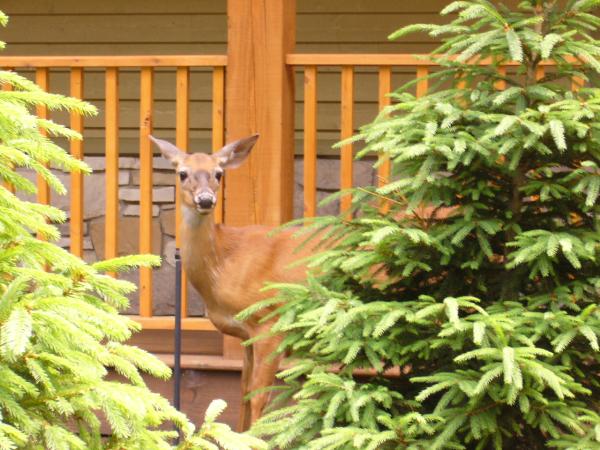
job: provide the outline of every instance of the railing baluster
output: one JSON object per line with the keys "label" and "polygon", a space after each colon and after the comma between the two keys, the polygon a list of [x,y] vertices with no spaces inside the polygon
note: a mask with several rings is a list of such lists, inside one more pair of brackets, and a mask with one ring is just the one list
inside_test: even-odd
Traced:
{"label": "railing baluster", "polygon": [[317,175],[317,66],[306,66],[304,70],[304,217],[312,217],[316,216],[317,194],[317,187],[316,183]]}
{"label": "railing baluster", "polygon": [[425,96],[427,93],[429,85],[429,81],[426,77],[428,76],[429,72],[429,68],[426,66],[419,66],[417,69],[417,73],[416,75],[418,79],[416,90],[416,96],[419,97]]}
{"label": "railing baluster", "polygon": [[572,78],[571,89],[575,92],[579,91],[583,86],[584,88],[585,83],[584,79],[576,76]]}
{"label": "railing baluster", "polygon": [[[39,175],[37,175],[37,202],[43,204],[50,204],[50,190],[47,182]],[[49,87],[49,70],[45,67],[36,68],[36,84],[45,91],[48,91]],[[48,112],[47,107],[40,105],[36,109],[37,116],[41,119],[48,119]],[[42,134],[46,136],[46,132],[42,130]]]}
{"label": "railing baluster", "polygon": [[[189,67],[178,67],[176,73],[176,145],[182,150],[187,151],[189,143]],[[181,245],[180,226],[181,221],[180,184],[177,176],[176,181],[176,216],[175,233],[176,247],[180,249]],[[182,269],[181,278],[181,315],[184,319],[188,314],[188,305],[187,278],[185,273]]]}
{"label": "railing baluster", "polygon": [[540,65],[539,64],[536,68],[536,71],[535,76],[538,81],[545,77],[545,67]]}
{"label": "railing baluster", "polygon": [[[139,251],[143,254],[152,253],[152,199],[153,177],[153,149],[148,136],[152,131],[153,82],[153,67],[142,67],[140,77],[140,161],[140,232]],[[140,315],[144,317],[151,317],[153,312],[152,297],[152,268],[140,268]]]}
{"label": "railing baluster", "polygon": [[[378,103],[380,111],[391,104],[391,100],[388,95],[391,91],[391,78],[392,72],[390,66],[380,66],[378,74]],[[378,168],[378,186],[380,187],[388,183],[391,175],[391,164],[388,156],[384,154],[379,155],[380,160]],[[380,210],[382,214],[386,214],[390,207],[389,202],[383,200],[380,204]]]}
{"label": "railing baluster", "polygon": [[[224,67],[214,67],[212,80],[213,84],[212,101],[212,151],[219,151],[224,145],[224,122],[225,88],[225,72]],[[218,200],[214,214],[215,222],[219,224],[223,222],[224,212],[224,184],[227,181],[223,178],[217,198]]]}
{"label": "railing baluster", "polygon": [[[119,203],[118,195],[119,185],[118,181],[119,169],[119,69],[116,67],[107,67],[105,75],[105,136],[106,192],[105,235],[105,247],[104,251],[106,259],[114,258],[118,256],[118,237]],[[110,275],[117,276],[114,273]]]}
{"label": "railing baluster", "polygon": [[[70,197],[70,250],[75,256],[83,257],[83,210],[84,206],[83,201],[84,192],[83,175],[81,172],[72,172],[70,176],[71,180]],[[84,81],[83,68],[72,68],[70,76],[70,96],[81,99],[83,98],[83,85]],[[70,151],[72,156],[80,160],[84,159],[83,140],[72,140],[70,144]],[[70,122],[70,126],[73,130],[83,134],[83,115],[76,113],[71,113]]]}
{"label": "railing baluster", "polygon": [[[342,66],[341,83],[341,140],[350,138],[353,134],[354,98],[354,66]],[[353,185],[353,144],[347,144],[341,147],[340,176],[340,186],[342,190],[351,188]],[[342,212],[349,210],[351,206],[352,198],[349,194],[342,197],[340,201],[340,208]]]}
{"label": "railing baluster", "polygon": [[[495,88],[499,90],[503,90],[506,89],[506,81],[502,80],[498,80],[495,84]],[[498,74],[501,76],[505,77],[507,73],[507,71],[506,66],[499,66],[498,69]]]}

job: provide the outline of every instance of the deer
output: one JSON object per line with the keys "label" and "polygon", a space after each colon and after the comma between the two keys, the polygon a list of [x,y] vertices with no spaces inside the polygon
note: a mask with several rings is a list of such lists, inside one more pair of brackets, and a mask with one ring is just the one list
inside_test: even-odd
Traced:
{"label": "deer", "polygon": [[[299,242],[292,235],[295,230],[287,230],[271,235],[272,227],[257,225],[238,227],[215,224],[214,213],[219,190],[225,171],[239,167],[248,157],[259,136],[254,135],[229,143],[215,153],[186,153],[170,142],[150,136],[165,158],[171,162],[179,178],[182,215],[180,230],[182,264],[188,279],[204,300],[209,319],[220,332],[245,340],[267,333],[276,319],[262,323],[261,319],[272,309],[258,313],[244,322],[236,321],[236,315],[248,307],[274,294],[261,291],[266,282],[300,282],[306,278],[306,265],[293,263],[306,256],[306,250],[295,252]],[[272,357],[282,337],[271,336],[256,341],[244,348],[244,358],[241,381],[244,398],[250,392],[273,385],[282,355]],[[243,400],[240,416],[240,429],[245,430],[260,417],[268,400],[268,394],[264,391],[253,396],[248,403]]]}

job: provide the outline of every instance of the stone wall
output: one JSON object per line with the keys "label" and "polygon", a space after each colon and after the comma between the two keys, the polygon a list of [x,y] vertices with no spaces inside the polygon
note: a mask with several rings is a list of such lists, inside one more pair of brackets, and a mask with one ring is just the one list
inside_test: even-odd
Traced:
{"label": "stone wall", "polygon": [[[152,224],[153,238],[152,247],[153,253],[161,255],[163,262],[160,268],[154,270],[153,294],[155,315],[172,315],[174,310],[175,280],[174,258],[175,248],[175,177],[170,163],[160,157],[155,157],[153,163],[153,220]],[[84,259],[90,263],[104,258],[105,164],[104,158],[100,156],[91,156],[84,159],[94,172],[84,178]],[[119,200],[120,204],[119,235],[119,255],[133,254],[138,252],[139,232],[140,197],[139,186],[140,177],[139,168],[139,159],[134,157],[120,157],[119,162]],[[319,201],[337,190],[339,185],[339,159],[320,158],[317,165],[318,187],[317,197]],[[295,179],[294,212],[295,217],[301,217],[303,212],[303,159],[298,158],[295,165]],[[375,183],[375,177],[371,162],[366,161],[355,162],[355,184],[360,185],[369,185]],[[202,301],[198,294],[190,286],[189,293],[189,314],[195,316],[205,314]],[[51,204],[69,213],[70,201],[68,195],[64,196],[52,193]],[[58,243],[61,247],[68,249],[70,245],[69,226],[68,222],[59,226],[61,237]],[[337,214],[339,202],[333,202],[317,210],[320,215]],[[130,295],[131,304],[128,313],[137,314],[139,307],[138,294]],[[69,191],[70,185],[70,178],[68,174],[54,171]],[[137,271],[121,275],[136,284],[139,276]],[[35,175],[27,171],[22,171],[24,175],[31,180],[35,180]],[[23,195],[23,199],[34,200],[34,196]]]}

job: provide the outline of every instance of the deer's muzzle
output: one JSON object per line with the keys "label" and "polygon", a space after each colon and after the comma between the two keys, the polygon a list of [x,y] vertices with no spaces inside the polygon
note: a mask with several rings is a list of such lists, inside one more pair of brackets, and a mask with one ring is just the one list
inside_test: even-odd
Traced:
{"label": "deer's muzzle", "polygon": [[215,194],[207,191],[204,191],[195,197],[195,202],[198,209],[202,210],[206,210],[211,209],[215,206],[216,202],[216,198]]}

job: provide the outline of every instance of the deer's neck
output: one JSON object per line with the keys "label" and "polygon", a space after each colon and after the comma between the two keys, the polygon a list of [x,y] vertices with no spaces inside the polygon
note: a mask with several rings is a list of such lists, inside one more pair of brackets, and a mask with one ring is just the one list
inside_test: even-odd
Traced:
{"label": "deer's neck", "polygon": [[215,224],[213,213],[203,215],[192,209],[184,206],[181,229],[182,235],[182,259],[185,270],[191,282],[200,293],[208,306],[219,301],[215,288],[218,284],[223,255],[223,251],[220,247],[222,237],[220,231]]}

